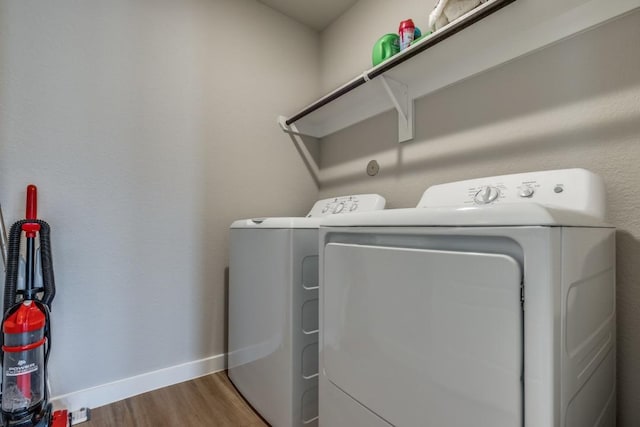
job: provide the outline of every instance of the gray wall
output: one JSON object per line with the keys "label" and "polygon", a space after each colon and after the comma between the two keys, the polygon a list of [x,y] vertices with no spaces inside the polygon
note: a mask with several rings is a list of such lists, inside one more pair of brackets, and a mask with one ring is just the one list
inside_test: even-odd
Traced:
{"label": "gray wall", "polygon": [[308,103],[319,92],[319,35],[253,0],[135,0],[79,1],[0,0],[0,199],[9,223],[24,217],[24,188],[30,182],[40,186],[40,216],[51,224],[58,294],[53,307],[53,349],[50,370],[54,396],[225,352],[226,308],[225,270],[227,265],[228,227],[234,219],[255,216],[305,214],[319,193],[290,139],[276,125],[277,115]]}
{"label": "gray wall", "polygon": [[[416,139],[402,146],[397,143],[396,114],[389,112],[326,138],[321,145],[321,167],[324,175],[320,196],[374,191],[384,195],[392,208],[415,206],[425,188],[434,184],[477,177],[536,170],[576,167],[588,168],[604,177],[608,189],[609,221],[617,226],[618,378],[619,426],[634,427],[640,418],[640,336],[640,195],[637,189],[640,178],[640,58],[638,47],[640,36],[640,11],[427,96],[416,102]],[[346,46],[329,42],[336,39],[347,40],[377,25],[376,16],[393,2],[372,1],[360,2],[323,34],[324,87],[330,87],[347,77],[344,70],[330,67],[348,66],[352,76],[369,66],[368,52],[345,55]],[[382,166],[379,175],[372,178],[365,174],[366,162],[376,158]],[[367,13],[371,19],[364,20],[355,13]],[[423,8],[414,10],[413,17],[423,13]],[[365,2],[370,11],[358,10]],[[379,28],[388,23],[381,19]]]}

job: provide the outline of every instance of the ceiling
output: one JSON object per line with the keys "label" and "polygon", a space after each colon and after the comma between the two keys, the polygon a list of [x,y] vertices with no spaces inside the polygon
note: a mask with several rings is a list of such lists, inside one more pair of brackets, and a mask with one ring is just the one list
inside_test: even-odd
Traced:
{"label": "ceiling", "polygon": [[295,20],[316,30],[321,31],[359,0],[257,0],[260,2],[286,15]]}

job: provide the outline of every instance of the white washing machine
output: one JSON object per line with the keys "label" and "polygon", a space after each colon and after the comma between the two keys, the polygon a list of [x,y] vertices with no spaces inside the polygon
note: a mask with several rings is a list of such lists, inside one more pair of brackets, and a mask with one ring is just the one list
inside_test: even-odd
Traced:
{"label": "white washing machine", "polygon": [[417,208],[326,218],[320,231],[320,427],[516,427],[586,427],[615,425],[615,229],[605,223],[605,194],[602,179],[586,170],[574,169],[491,177],[433,186],[425,192]]}
{"label": "white washing machine", "polygon": [[228,318],[228,375],[238,390],[260,415],[274,427],[317,426],[318,412],[318,226],[322,217],[350,212],[379,210],[384,208],[385,200],[380,195],[366,194],[327,199],[316,202],[306,218],[263,218],[234,221],[230,233],[230,264]]}

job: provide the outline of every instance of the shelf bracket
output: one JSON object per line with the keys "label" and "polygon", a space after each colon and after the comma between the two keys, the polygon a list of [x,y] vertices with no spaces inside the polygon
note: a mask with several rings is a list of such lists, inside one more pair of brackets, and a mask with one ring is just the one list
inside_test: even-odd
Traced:
{"label": "shelf bracket", "polygon": [[282,115],[278,117],[278,123],[282,130],[286,133],[291,135],[304,136],[309,136],[298,131],[294,124],[290,125],[292,126],[287,125],[286,122],[287,118],[286,117]]}
{"label": "shelf bracket", "polygon": [[303,137],[310,136],[299,131],[294,122],[290,125],[286,125],[286,117],[282,116],[279,116],[277,122],[284,132],[288,134],[302,158],[310,173],[318,189],[320,185],[320,168],[304,143]]}
{"label": "shelf bracket", "polygon": [[414,138],[414,101],[409,95],[408,86],[383,75],[380,75],[380,80],[398,113],[398,134],[400,143],[409,141]]}

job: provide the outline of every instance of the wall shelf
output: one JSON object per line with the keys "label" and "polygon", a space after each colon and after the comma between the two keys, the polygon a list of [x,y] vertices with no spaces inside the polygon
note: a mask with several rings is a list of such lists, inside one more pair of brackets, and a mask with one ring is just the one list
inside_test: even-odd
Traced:
{"label": "wall shelf", "polygon": [[[289,117],[280,116],[278,122],[284,132],[321,138],[394,108],[398,111],[398,133],[400,143],[413,139],[413,101],[437,90],[539,49],[640,8],[640,0],[518,0],[491,0],[379,65],[368,70]],[[510,7],[500,10],[511,3]]]}

